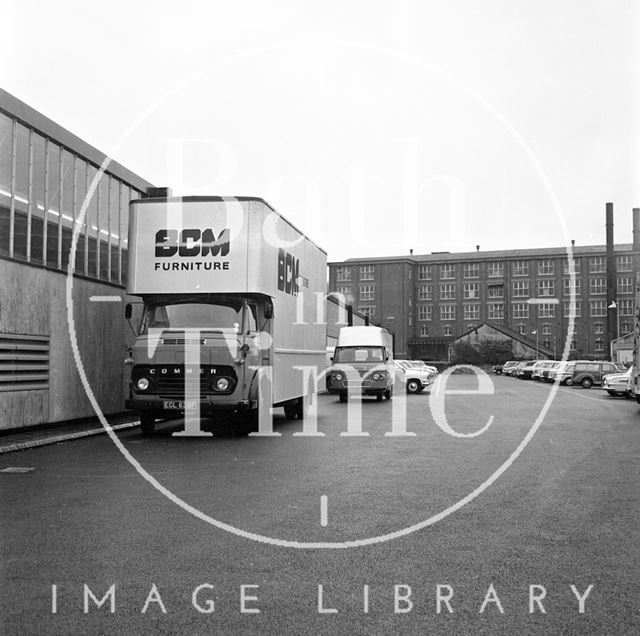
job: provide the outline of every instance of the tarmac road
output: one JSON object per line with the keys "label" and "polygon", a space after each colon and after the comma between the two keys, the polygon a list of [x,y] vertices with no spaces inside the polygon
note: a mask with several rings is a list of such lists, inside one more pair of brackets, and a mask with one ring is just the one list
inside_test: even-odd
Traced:
{"label": "tarmac road", "polygon": [[[105,435],[0,456],[0,469],[25,469],[21,472],[0,472],[2,500],[2,634],[359,634],[532,633],[628,634],[640,632],[640,557],[637,538],[640,519],[640,407],[629,400],[609,397],[598,389],[560,388],[543,418],[541,412],[552,386],[493,376],[494,394],[449,394],[441,384],[420,395],[396,395],[391,402],[362,399],[362,436],[348,436],[347,406],[331,396],[319,396],[318,437],[293,436],[302,426],[276,415],[273,428],[281,437],[244,437],[219,428],[211,438],[175,438],[169,421],[152,437],[143,437],[137,429],[118,431],[131,463]],[[474,376],[450,376],[446,390],[476,390],[478,383]],[[406,403],[408,436],[384,435],[403,430],[398,415]],[[539,428],[517,457],[514,453],[540,417]],[[467,497],[469,501],[448,515],[443,512]],[[483,488],[502,467],[505,471]]]}

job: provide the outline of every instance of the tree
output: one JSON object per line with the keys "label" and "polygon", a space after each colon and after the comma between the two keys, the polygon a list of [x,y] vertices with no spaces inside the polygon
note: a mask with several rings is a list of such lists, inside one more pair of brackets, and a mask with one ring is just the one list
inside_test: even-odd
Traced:
{"label": "tree", "polygon": [[469,342],[465,340],[462,340],[454,345],[452,353],[452,362],[455,364],[469,364],[478,365],[482,362],[480,354],[476,348]]}
{"label": "tree", "polygon": [[484,339],[479,342],[478,351],[480,358],[483,363],[492,365],[501,364],[514,358],[513,349],[511,340],[503,339],[499,340],[491,339]]}

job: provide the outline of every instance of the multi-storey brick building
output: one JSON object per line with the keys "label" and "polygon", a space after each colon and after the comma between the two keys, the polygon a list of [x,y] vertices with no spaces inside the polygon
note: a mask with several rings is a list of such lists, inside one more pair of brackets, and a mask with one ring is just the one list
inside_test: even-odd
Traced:
{"label": "multi-storey brick building", "polygon": [[461,253],[436,253],[403,257],[349,259],[329,264],[329,291],[341,293],[358,310],[395,334],[396,355],[426,359],[446,359],[449,344],[463,333],[484,322],[505,326],[529,338],[537,339],[542,347],[561,355],[567,339],[570,313],[575,315],[574,331],[570,336],[572,357],[605,358],[609,355],[609,334],[622,335],[633,330],[635,270],[640,253],[640,244],[615,245],[614,254],[616,287],[611,291],[607,284],[607,251],[605,246],[577,246],[572,249],[575,269],[575,306],[570,306],[571,267],[566,248],[549,248]]}

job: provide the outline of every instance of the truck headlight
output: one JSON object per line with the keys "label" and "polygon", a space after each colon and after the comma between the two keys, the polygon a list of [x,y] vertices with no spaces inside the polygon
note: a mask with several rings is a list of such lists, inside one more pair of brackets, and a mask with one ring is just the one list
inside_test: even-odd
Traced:
{"label": "truck headlight", "polygon": [[224,377],[219,377],[215,382],[215,386],[216,390],[220,391],[224,391],[228,390],[229,386],[229,381],[228,379]]}
{"label": "truck headlight", "polygon": [[141,391],[145,391],[149,388],[150,384],[149,380],[145,377],[140,377],[142,378],[139,378],[136,384],[136,388]]}

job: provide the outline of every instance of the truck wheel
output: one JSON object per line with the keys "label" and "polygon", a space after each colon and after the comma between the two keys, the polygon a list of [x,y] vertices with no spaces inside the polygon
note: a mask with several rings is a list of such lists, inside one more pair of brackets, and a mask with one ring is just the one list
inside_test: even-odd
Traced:
{"label": "truck wheel", "polygon": [[587,377],[582,380],[581,384],[583,388],[588,389],[592,386],[593,383],[591,379]]}
{"label": "truck wheel", "polygon": [[292,420],[299,419],[300,415],[299,414],[299,406],[297,401],[291,401],[284,404],[284,412],[285,416],[288,420]]}
{"label": "truck wheel", "polygon": [[417,380],[413,379],[411,379],[407,381],[406,387],[407,393],[417,393],[420,389],[420,384]]}
{"label": "truck wheel", "polygon": [[154,433],[155,429],[155,418],[153,414],[147,413],[140,413],[140,420],[141,430],[144,435],[150,435]]}

